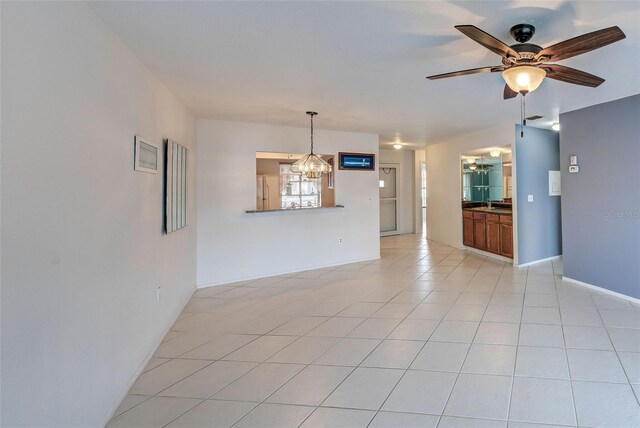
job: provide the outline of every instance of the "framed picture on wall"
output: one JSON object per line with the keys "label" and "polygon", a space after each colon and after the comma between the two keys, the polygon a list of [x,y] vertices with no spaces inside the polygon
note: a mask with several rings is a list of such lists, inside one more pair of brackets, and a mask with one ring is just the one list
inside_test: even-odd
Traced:
{"label": "framed picture on wall", "polygon": [[134,170],[153,174],[157,173],[158,159],[158,148],[145,139],[139,136],[135,136],[134,151]]}
{"label": "framed picture on wall", "polygon": [[187,207],[188,149],[170,140],[166,140],[165,149],[165,190],[164,194],[165,198],[165,231],[167,234],[183,228],[187,226]]}
{"label": "framed picture on wall", "polygon": [[351,153],[339,152],[339,169],[342,170],[375,171],[375,154],[357,153]]}

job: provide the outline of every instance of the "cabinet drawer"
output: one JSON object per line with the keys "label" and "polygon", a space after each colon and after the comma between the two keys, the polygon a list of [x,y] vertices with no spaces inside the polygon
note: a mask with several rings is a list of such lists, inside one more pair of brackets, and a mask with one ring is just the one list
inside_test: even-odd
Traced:
{"label": "cabinet drawer", "polygon": [[500,216],[495,214],[486,214],[486,221],[489,222],[499,222],[500,218]]}
{"label": "cabinet drawer", "polygon": [[512,216],[510,215],[500,215],[500,220],[499,218],[500,223],[511,224],[512,224]]}
{"label": "cabinet drawer", "polygon": [[485,214],[483,213],[477,212],[473,212],[473,219],[478,220],[484,220],[485,218]]}
{"label": "cabinet drawer", "polygon": [[463,210],[463,218],[473,218],[473,212],[472,212],[468,210]]}

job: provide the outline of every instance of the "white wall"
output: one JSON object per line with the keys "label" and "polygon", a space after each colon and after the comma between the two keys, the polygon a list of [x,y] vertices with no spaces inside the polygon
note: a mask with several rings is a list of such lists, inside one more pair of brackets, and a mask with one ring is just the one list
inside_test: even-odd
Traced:
{"label": "white wall", "polygon": [[398,185],[399,198],[400,200],[398,208],[398,229],[400,233],[414,233],[415,207],[415,169],[414,152],[407,150],[380,150],[379,164],[390,163],[400,164],[400,173]]}
{"label": "white wall", "polygon": [[[174,97],[94,14],[85,3],[2,2],[2,256],[2,426],[98,426],[105,423],[148,356],[195,289],[195,121],[178,99]],[[168,137],[190,148],[189,197],[189,227],[169,235],[162,235],[162,172],[154,175],[133,171],[133,138],[137,133],[159,145]],[[156,304],[156,289],[162,287],[162,300]]]}
{"label": "white wall", "polygon": [[427,182],[427,238],[458,248],[462,248],[461,172],[460,157],[462,153],[477,149],[493,146],[502,146],[512,144],[514,140],[514,128],[510,127],[495,128],[484,131],[466,135],[447,142],[426,146]]}
{"label": "white wall", "polygon": [[[224,283],[262,276],[371,259],[379,257],[379,209],[377,172],[343,171],[336,168],[335,185],[336,204],[343,204],[345,209],[326,209],[305,211],[247,214],[245,210],[255,209],[256,151],[304,153],[309,150],[309,129],[211,120],[198,120],[198,267],[197,281],[200,286]],[[340,151],[378,153],[378,135],[330,131],[315,129],[315,148],[319,153],[336,154]],[[339,237],[343,237],[343,244],[338,244]],[[321,125],[321,115],[317,124]]]}

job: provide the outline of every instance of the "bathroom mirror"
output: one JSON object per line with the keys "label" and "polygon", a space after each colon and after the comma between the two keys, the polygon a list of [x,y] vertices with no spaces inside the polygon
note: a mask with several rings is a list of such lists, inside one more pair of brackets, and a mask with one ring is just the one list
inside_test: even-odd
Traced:
{"label": "bathroom mirror", "polygon": [[509,146],[482,149],[462,154],[461,159],[462,181],[462,202],[510,202],[512,197],[511,151]]}
{"label": "bathroom mirror", "polygon": [[[256,152],[256,211],[263,211],[318,208],[335,206],[335,199],[334,180],[335,168],[329,173],[317,178],[308,178],[301,174],[291,172],[291,165],[305,154],[269,152]],[[333,165],[334,155],[317,155]]]}

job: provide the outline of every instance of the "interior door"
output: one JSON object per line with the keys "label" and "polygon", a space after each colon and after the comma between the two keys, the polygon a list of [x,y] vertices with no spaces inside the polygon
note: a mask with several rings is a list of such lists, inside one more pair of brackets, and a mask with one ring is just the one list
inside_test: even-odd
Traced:
{"label": "interior door", "polygon": [[398,165],[394,164],[381,164],[379,168],[379,184],[380,206],[380,232],[381,236],[399,234],[398,227]]}

